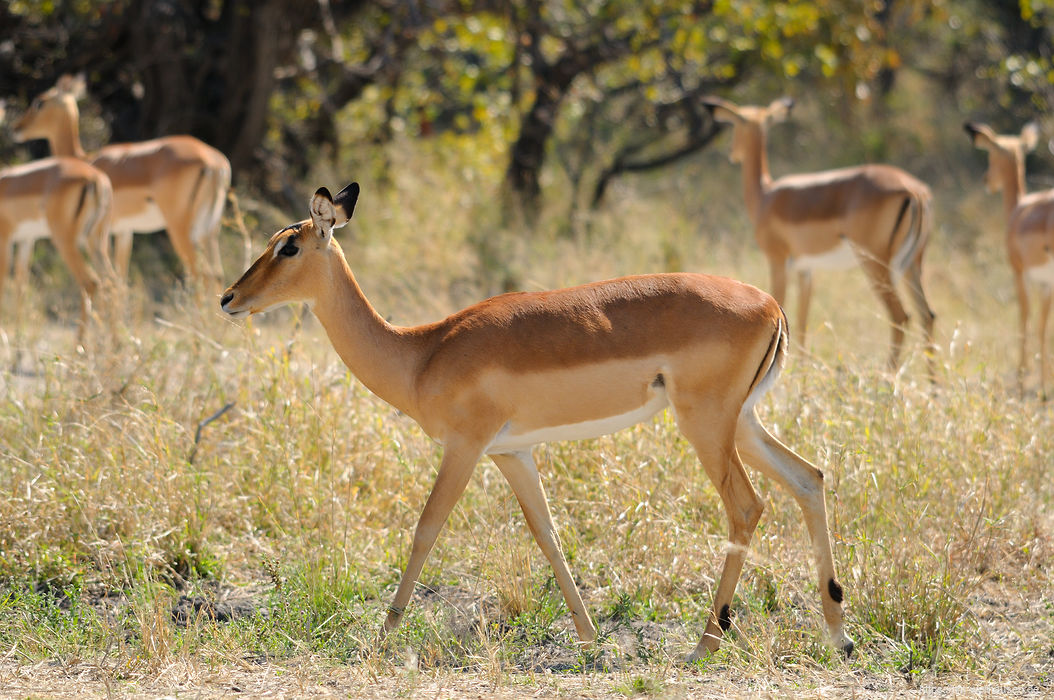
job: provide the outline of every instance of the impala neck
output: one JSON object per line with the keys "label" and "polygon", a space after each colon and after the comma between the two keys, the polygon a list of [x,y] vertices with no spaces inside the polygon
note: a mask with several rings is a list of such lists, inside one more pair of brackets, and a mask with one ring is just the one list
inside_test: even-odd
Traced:
{"label": "impala neck", "polygon": [[52,129],[48,136],[49,143],[54,156],[70,156],[84,159],[86,155],[81,143],[79,135],[79,114],[75,103],[68,106],[64,113],[65,117]]}
{"label": "impala neck", "polygon": [[756,225],[759,220],[762,200],[771,183],[771,178],[768,165],[764,132],[758,129],[758,133],[747,134],[748,141],[742,161],[742,178],[746,208],[752,223]]}
{"label": "impala neck", "polygon": [[1004,169],[1004,180],[1003,193],[1005,213],[1008,221],[1019,202],[1026,194],[1024,157],[1013,160],[1013,167]]}
{"label": "impala neck", "polygon": [[411,416],[416,414],[413,383],[421,352],[417,334],[392,326],[379,315],[365,297],[343,255],[333,255],[330,290],[313,304],[312,311],[324,328],[334,348],[351,372],[372,392],[399,410]]}

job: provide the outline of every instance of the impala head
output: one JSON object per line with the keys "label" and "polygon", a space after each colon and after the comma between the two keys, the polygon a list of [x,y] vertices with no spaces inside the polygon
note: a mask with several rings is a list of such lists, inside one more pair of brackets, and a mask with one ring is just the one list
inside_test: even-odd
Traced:
{"label": "impala head", "polygon": [[315,302],[327,288],[326,280],[331,272],[333,257],[341,255],[340,247],[333,239],[333,230],[346,224],[351,217],[359,194],[359,185],[353,182],[333,197],[326,187],[319,188],[311,199],[310,218],[286,227],[273,235],[263,253],[238,280],[225,291],[220,301],[222,310],[235,318],[262,312],[290,302]]}
{"label": "impala head", "polygon": [[86,89],[83,75],[74,76],[64,75],[58,81],[55,86],[37,96],[19,119],[13,126],[13,133],[16,141],[21,142],[41,138],[47,138],[69,122],[69,114],[78,115],[77,99],[83,96]]}
{"label": "impala head", "polygon": [[1036,148],[1040,135],[1038,125],[1034,122],[1025,125],[1019,134],[999,135],[987,124],[972,122],[966,122],[964,128],[976,148],[987,151],[989,155],[989,167],[985,179],[987,189],[991,192],[998,191],[1010,177],[1012,182],[1019,172],[1023,175],[1025,155]]}
{"label": "impala head", "polygon": [[708,97],[703,99],[703,104],[710,110],[715,121],[733,125],[733,137],[730,158],[731,163],[742,162],[746,156],[764,135],[769,125],[787,120],[795,101],[788,97],[779,98],[767,106],[739,106],[722,98]]}

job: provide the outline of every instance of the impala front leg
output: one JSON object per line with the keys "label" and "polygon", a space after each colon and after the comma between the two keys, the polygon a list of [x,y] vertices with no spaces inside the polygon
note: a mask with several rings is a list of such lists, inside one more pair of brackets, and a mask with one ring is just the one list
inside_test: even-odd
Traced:
{"label": "impala front leg", "polygon": [[808,270],[801,270],[798,275],[798,286],[799,294],[798,305],[798,330],[797,328],[799,346],[804,349],[806,345],[806,336],[807,320],[812,291],[812,273]]}
{"label": "impala front leg", "polygon": [[1019,393],[1023,396],[1024,392],[1024,381],[1028,366],[1027,349],[1027,333],[1029,310],[1029,304],[1027,291],[1023,275],[1019,270],[1015,269],[1014,274],[1015,288],[1019,304],[1019,362],[1017,376],[1017,380]]}
{"label": "impala front leg", "polygon": [[909,317],[900,300],[893,283],[889,267],[881,261],[874,258],[865,258],[861,263],[874,291],[886,308],[889,314],[891,323],[891,347],[888,365],[889,369],[894,372],[899,368],[901,352],[905,335],[905,330]]}
{"label": "impala front leg", "polygon": [[784,306],[786,298],[787,276],[787,258],[783,257],[769,256],[770,276],[770,292],[780,306]]}
{"label": "impala front leg", "polygon": [[474,468],[482,454],[481,448],[463,443],[451,443],[446,446],[437,476],[416,527],[410,558],[385,620],[383,630],[385,635],[399,624],[405,609],[409,602],[425,561],[450,513],[465,490]]}
{"label": "impala front leg", "polygon": [[597,636],[597,630],[588,613],[561,549],[546,497],[532,456],[529,451],[513,454],[496,454],[491,457],[511,486],[523,512],[529,528],[542,551],[552,566],[555,577],[571,613],[579,638],[584,642],[594,641]]}

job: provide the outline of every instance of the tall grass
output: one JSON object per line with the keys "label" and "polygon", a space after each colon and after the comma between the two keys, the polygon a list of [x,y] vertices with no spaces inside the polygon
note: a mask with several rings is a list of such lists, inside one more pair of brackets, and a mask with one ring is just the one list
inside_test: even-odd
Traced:
{"label": "tall grass", "polygon": [[[505,685],[516,672],[630,669],[611,683],[613,692],[655,694],[702,631],[725,544],[726,522],[718,497],[669,415],[595,441],[545,446],[537,454],[567,557],[602,631],[596,648],[580,648],[548,567],[524,526],[515,499],[492,464],[481,464],[430,558],[406,623],[387,645],[377,644],[377,630],[410,548],[413,527],[432,482],[441,452],[412,421],[368,394],[340,363],[315,322],[295,308],[236,325],[220,317],[214,301],[174,291],[157,303],[135,282],[114,340],[99,326],[86,352],[74,351],[70,325],[39,310],[57,303],[46,290],[31,296],[33,321],[1,348],[3,361],[20,369],[0,376],[0,645],[25,661],[65,655],[111,659],[115,674],[151,673],[173,659],[314,658],[382,675],[401,669],[469,669]],[[781,382],[761,406],[764,421],[794,448],[824,469],[837,566],[846,589],[848,624],[860,651],[849,666],[877,673],[1011,674],[1039,660],[1047,648],[1028,634],[1008,635],[1007,626],[1050,631],[1054,409],[1036,399],[1033,379],[1024,398],[1015,392],[1008,276],[997,241],[978,235],[968,246],[944,228],[933,237],[926,280],[939,318],[939,377],[926,380],[919,336],[912,335],[906,366],[894,376],[884,371],[889,325],[859,271],[818,276],[807,350],[796,347]],[[366,182],[354,223],[339,235],[362,285],[381,313],[399,324],[434,319],[516,280],[522,288],[546,288],[631,272],[690,268],[766,283],[765,270],[727,180],[695,184],[718,204],[708,219],[668,204],[690,196],[684,189],[636,194],[631,187],[580,230],[554,235],[553,212],[532,231],[501,227],[485,187],[453,189],[429,168],[395,167],[403,175],[387,187]],[[801,514],[789,495],[756,476],[766,507],[737,596],[733,630],[710,668],[831,670],[843,663],[824,643],[814,574]],[[249,595],[257,612],[228,623],[216,623],[203,613],[183,624],[170,613],[180,598]],[[307,212],[290,212],[286,221],[248,202],[259,250],[271,230]],[[946,214],[944,221],[990,221],[987,200],[966,198],[972,213]],[[991,599],[1010,601],[1001,621],[991,622]],[[391,157],[413,164],[423,157],[407,147]]]}

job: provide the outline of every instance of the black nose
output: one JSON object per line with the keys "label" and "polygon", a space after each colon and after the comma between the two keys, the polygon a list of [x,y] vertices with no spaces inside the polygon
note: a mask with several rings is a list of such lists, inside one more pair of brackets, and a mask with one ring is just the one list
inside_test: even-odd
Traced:
{"label": "black nose", "polygon": [[225,306],[232,300],[234,296],[234,292],[228,292],[220,299],[221,308]]}

